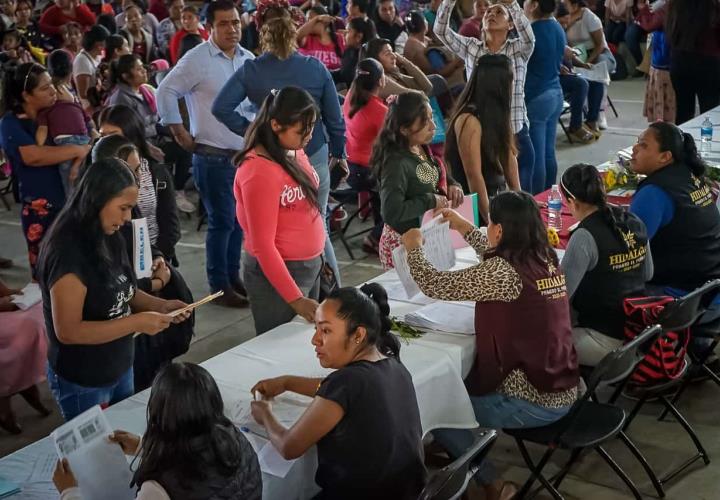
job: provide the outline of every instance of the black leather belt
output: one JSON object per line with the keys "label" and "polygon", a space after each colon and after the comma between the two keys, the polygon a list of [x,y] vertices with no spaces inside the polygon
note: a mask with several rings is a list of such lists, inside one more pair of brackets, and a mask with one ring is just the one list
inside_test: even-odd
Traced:
{"label": "black leather belt", "polygon": [[200,143],[196,143],[195,148],[192,152],[198,154],[212,156],[220,156],[230,158],[234,157],[238,152],[237,150],[219,148],[212,146]]}

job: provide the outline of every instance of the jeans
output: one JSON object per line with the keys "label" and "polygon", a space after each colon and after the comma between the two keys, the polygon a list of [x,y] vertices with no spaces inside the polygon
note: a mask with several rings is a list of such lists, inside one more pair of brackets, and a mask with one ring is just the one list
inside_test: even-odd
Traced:
{"label": "jeans", "polygon": [[[69,197],[72,190],[72,186],[69,177],[74,160],[70,160],[59,163],[58,166],[66,198]],[[69,135],[62,137],[57,137],[53,139],[54,144],[59,146],[62,145],[86,145],[90,143],[90,137],[86,135]]]}
{"label": "jeans", "polygon": [[[527,401],[497,393],[491,393],[480,397],[470,397],[478,425],[482,427],[496,429],[511,428],[528,428],[546,426],[558,420],[567,414],[571,406],[556,408],[545,408]],[[432,432],[433,436],[446,450],[452,459],[456,458],[466,451],[473,442],[473,435],[471,431],[466,429],[440,429]],[[477,473],[476,478],[480,484],[486,485],[492,483],[496,478],[494,467],[486,459],[481,465]]]}
{"label": "jeans", "polygon": [[582,125],[583,117],[583,110],[587,100],[587,111],[585,115],[588,122],[597,122],[600,110],[604,94],[604,85],[599,82],[591,82],[577,75],[561,75],[560,80],[561,86],[566,99],[570,105],[571,112],[570,129],[572,131],[578,130]]}
{"label": "jeans", "polygon": [[378,190],[379,186],[372,173],[372,169],[355,163],[348,163],[350,174],[347,180],[348,184],[357,192],[366,191],[370,193],[371,207],[373,216],[374,226],[371,234],[375,241],[379,241],[383,227],[383,221],[380,208],[380,198]]}
{"label": "jeans", "polygon": [[696,97],[699,104],[700,112],[704,113],[720,104],[720,58],[686,51],[677,50],[672,53],[670,71],[671,81],[676,94],[676,122],[679,126],[695,116],[695,109]]}
{"label": "jeans", "polygon": [[547,90],[526,103],[528,116],[530,123],[530,137],[535,152],[531,180],[531,193],[536,194],[550,188],[555,182],[557,174],[557,161],[555,151],[556,138],[558,121],[563,107],[563,95],[562,90],[559,86]]}
{"label": "jeans", "polygon": [[206,238],[206,271],[210,287],[213,292],[226,289],[239,280],[240,258],[243,234],[236,217],[236,207],[233,189],[236,168],[227,156],[196,154],[192,157],[193,175],[208,216],[208,228]]}
{"label": "jeans", "polygon": [[647,33],[636,23],[632,22],[627,27],[625,34],[625,43],[636,62],[637,65],[640,65],[643,59],[641,44],[643,38]]}
{"label": "jeans", "polygon": [[134,394],[133,370],[131,366],[114,384],[104,387],[85,387],[66,380],[60,376],[48,364],[47,371],[47,377],[49,388],[58,405],[65,420],[69,421],[94,406],[99,404],[104,408],[128,398]]}
{"label": "jeans", "polygon": [[[292,308],[281,296],[267,278],[256,258],[246,251],[242,256],[242,274],[247,291],[254,323],[257,336],[280,325],[290,322],[296,314]],[[320,289],[320,274],[322,266],[322,258],[319,256],[313,259],[302,261],[285,261],[285,266],[293,279],[305,297],[318,300]]]}
{"label": "jeans", "polygon": [[625,34],[627,26],[625,22],[620,22],[608,21],[605,28],[605,36],[607,42],[613,44],[618,45],[625,41]]}
{"label": "jeans", "polygon": [[518,157],[517,157],[519,173],[521,188],[529,193],[532,189],[532,177],[535,159],[535,153],[528,129],[528,125],[523,125],[523,127],[515,136],[518,152]]}
{"label": "jeans", "polygon": [[319,150],[309,157],[309,161],[315,170],[319,178],[318,199],[319,205],[322,210],[322,214],[325,220],[326,232],[326,239],[324,253],[325,260],[332,269],[335,275],[339,287],[340,285],[340,274],[334,250],[329,234],[329,227],[327,221],[327,209],[330,190],[330,182],[328,145],[324,144]]}

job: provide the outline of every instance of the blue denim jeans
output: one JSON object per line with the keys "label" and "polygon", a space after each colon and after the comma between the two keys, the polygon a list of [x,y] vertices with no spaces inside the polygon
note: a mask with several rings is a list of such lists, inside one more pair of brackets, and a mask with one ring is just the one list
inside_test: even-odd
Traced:
{"label": "blue denim jeans", "polygon": [[515,134],[517,149],[518,147],[518,157],[517,157],[520,181],[521,187],[524,191],[531,192],[532,188],[532,177],[535,159],[535,153],[532,142],[529,135],[528,126],[524,125],[520,132]]}
{"label": "blue denim jeans", "polygon": [[[70,173],[73,162],[73,160],[69,160],[64,162],[59,163],[58,166],[66,198],[70,195],[72,188],[69,178]],[[54,144],[59,146],[62,145],[86,145],[90,143],[90,137],[85,135],[70,135],[63,137],[57,137],[53,139]]]}
{"label": "blue denim jeans", "polygon": [[[566,415],[571,406],[559,408],[545,408],[527,401],[511,397],[498,393],[491,393],[484,396],[470,398],[479,427],[496,429],[511,428],[526,428],[539,427],[551,424]],[[440,429],[432,432],[434,437],[446,450],[452,459],[458,457],[468,449],[473,442],[473,435],[471,431],[466,429]],[[496,478],[496,473],[492,464],[485,460],[481,465],[475,478],[480,484],[485,485],[492,483]]]}
{"label": "blue denim jeans", "polygon": [[223,156],[198,154],[194,153],[192,160],[194,178],[207,213],[208,227],[206,238],[206,271],[211,290],[216,291],[228,288],[239,279],[241,250],[243,234],[236,217],[236,204],[233,189],[236,168],[229,158]]}
{"label": "blue denim jeans", "polygon": [[643,56],[641,46],[641,42],[646,33],[638,24],[631,22],[627,27],[625,34],[625,44],[635,60],[635,61],[638,66],[642,62]]}
{"label": "blue denim jeans", "polygon": [[340,285],[340,274],[333,246],[329,236],[329,228],[327,218],[327,209],[330,190],[329,155],[328,145],[326,144],[308,158],[311,164],[315,170],[319,178],[318,199],[319,204],[322,210],[326,228],[326,237],[324,253],[325,260],[332,269],[335,275],[339,287]]}
{"label": "blue denim jeans", "polygon": [[591,82],[577,75],[561,75],[560,80],[561,86],[566,99],[570,105],[571,112],[570,125],[570,130],[574,131],[578,129],[582,126],[584,110],[587,101],[587,111],[585,115],[586,120],[590,122],[597,122],[604,94],[604,85],[600,82]]}
{"label": "blue denim jeans", "polygon": [[133,395],[134,391],[133,370],[131,366],[114,384],[104,387],[85,387],[66,380],[60,376],[48,365],[47,370],[47,377],[49,388],[61,411],[63,418],[68,421],[98,404],[104,407],[117,403]]}
{"label": "blue denim jeans", "polygon": [[563,95],[562,90],[559,86],[547,90],[526,103],[528,116],[530,123],[530,137],[535,152],[532,172],[531,193],[536,194],[550,188],[555,182],[557,174],[557,162],[555,149],[558,121],[563,105]]}

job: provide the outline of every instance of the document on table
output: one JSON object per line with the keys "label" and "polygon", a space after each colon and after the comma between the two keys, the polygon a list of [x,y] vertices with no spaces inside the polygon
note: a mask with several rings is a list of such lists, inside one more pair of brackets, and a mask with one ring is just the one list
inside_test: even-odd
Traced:
{"label": "document on table", "polygon": [[475,309],[473,303],[459,302],[435,302],[405,315],[404,321],[413,326],[449,333],[454,333],[471,335],[475,335],[475,328],[474,324],[475,314]]}
{"label": "document on table", "polygon": [[49,454],[47,455],[38,457],[33,466],[33,469],[30,476],[26,482],[30,483],[45,482],[52,481],[52,478],[57,460],[58,459],[56,454]]}
{"label": "document on table", "polygon": [[[404,284],[401,282],[399,283],[380,283],[385,289],[389,299],[421,305],[425,305],[434,302],[434,300],[426,296],[420,292],[415,295],[408,297]],[[414,281],[411,283],[416,287]]]}
{"label": "document on table", "polygon": [[22,289],[23,293],[12,297],[12,302],[21,310],[26,310],[38,303],[42,301],[42,295],[38,283],[30,283]]}
{"label": "document on table", "polygon": [[67,458],[70,466],[76,478],[84,500],[133,500],[136,492],[130,486],[132,475],[129,465],[122,450],[118,444],[112,443],[107,439],[112,430],[106,417],[98,404],[69,422],[61,426],[50,434],[60,458]]}
{"label": "document on table", "polygon": [[602,83],[606,85],[610,85],[611,81],[607,63],[604,61],[599,62],[599,63],[592,65],[591,69],[585,69],[576,67],[572,69],[578,74],[588,80]]}

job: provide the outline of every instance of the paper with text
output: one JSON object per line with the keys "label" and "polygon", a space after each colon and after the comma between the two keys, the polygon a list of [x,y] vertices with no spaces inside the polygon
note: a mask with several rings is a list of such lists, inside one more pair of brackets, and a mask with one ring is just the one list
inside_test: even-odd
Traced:
{"label": "paper with text", "polygon": [[146,218],[132,219],[133,239],[134,250],[133,253],[133,260],[135,272],[138,279],[151,277],[153,272],[152,269],[152,255],[150,237]]}

